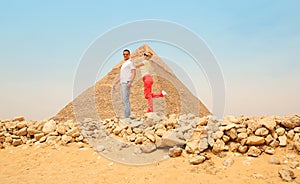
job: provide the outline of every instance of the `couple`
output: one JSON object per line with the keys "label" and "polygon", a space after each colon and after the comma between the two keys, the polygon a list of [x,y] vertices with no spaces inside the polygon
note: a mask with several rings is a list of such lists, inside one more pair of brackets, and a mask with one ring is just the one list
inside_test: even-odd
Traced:
{"label": "couple", "polygon": [[121,67],[120,74],[120,76],[116,82],[114,83],[113,88],[115,89],[116,84],[120,82],[121,97],[124,106],[124,110],[125,118],[129,118],[131,113],[130,108],[130,103],[129,99],[130,89],[132,87],[133,81],[136,75],[136,68],[140,68],[143,79],[144,85],[144,96],[148,101],[148,108],[147,112],[153,112],[153,98],[164,97],[167,93],[163,90],[157,94],[153,94],[152,91],[153,79],[150,73],[150,60],[153,55],[153,53],[152,52],[148,52],[144,53],[144,60],[140,63],[136,63],[138,64],[133,63],[130,57],[130,52],[127,48],[123,52],[124,61]]}

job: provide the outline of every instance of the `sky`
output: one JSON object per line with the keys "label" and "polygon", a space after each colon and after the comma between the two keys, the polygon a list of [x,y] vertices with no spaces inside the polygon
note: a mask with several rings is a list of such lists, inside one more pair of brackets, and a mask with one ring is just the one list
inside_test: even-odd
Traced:
{"label": "sky", "polygon": [[[73,99],[73,83],[81,58],[89,46],[100,36],[121,25],[135,21],[151,19],[169,21],[185,27],[199,36],[207,45],[215,57],[222,71],[226,89],[226,99],[225,114],[254,116],[300,114],[300,61],[299,57],[300,45],[300,2],[296,0],[258,0],[240,1],[236,0],[220,1],[167,1],[92,1],[67,0],[39,1],[35,0],[19,1],[0,1],[0,83],[1,87],[0,98],[0,120],[24,115],[26,119],[42,120],[53,116]],[[191,58],[183,54],[174,54],[175,48],[169,47],[161,43],[148,43],[156,53],[179,64],[183,62],[189,63]],[[204,74],[200,72],[191,76],[194,80],[201,79],[201,85],[196,85],[197,96],[211,109],[213,98]],[[122,57],[121,53],[114,53],[112,64],[106,67],[99,79],[113,67],[113,63],[117,63]],[[128,47],[133,50],[137,48],[139,44],[133,44]],[[183,66],[183,70],[189,71],[188,67]]]}

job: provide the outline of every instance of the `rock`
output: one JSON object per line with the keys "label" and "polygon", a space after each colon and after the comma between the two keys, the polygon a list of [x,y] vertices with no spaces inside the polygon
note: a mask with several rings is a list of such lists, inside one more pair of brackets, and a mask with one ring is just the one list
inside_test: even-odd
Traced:
{"label": "rock", "polygon": [[214,133],[213,136],[214,140],[221,139],[224,134],[224,132],[222,131],[218,131]]}
{"label": "rock", "polygon": [[165,133],[161,139],[160,143],[158,143],[158,147],[167,147],[182,146],[186,144],[186,142],[176,137],[176,134],[172,132],[168,132],[166,133]]}
{"label": "rock", "polygon": [[150,141],[155,142],[156,139],[155,138],[154,134],[149,131],[148,131],[144,134]]}
{"label": "rock", "polygon": [[265,143],[268,145],[274,140],[272,136],[270,135],[268,135],[265,139]]}
{"label": "rock", "polygon": [[14,117],[12,121],[14,122],[15,121],[24,121],[26,119],[22,116],[18,116],[20,117]]}
{"label": "rock", "polygon": [[206,159],[206,157],[204,156],[197,156],[189,160],[190,164],[197,165],[203,163]]}
{"label": "rock", "polygon": [[105,149],[106,148],[102,145],[98,145],[96,148],[97,151],[99,152],[103,152]]}
{"label": "rock", "polygon": [[156,150],[156,145],[153,143],[149,144],[141,145],[141,147],[140,147],[143,153],[150,153]]}
{"label": "rock", "polygon": [[229,130],[224,133],[229,136],[231,140],[235,140],[238,136],[237,137],[237,133],[236,129],[233,129],[233,128]]}
{"label": "rock", "polygon": [[183,149],[175,146],[175,147],[169,149],[169,156],[172,157],[179,157],[182,153]]}
{"label": "rock", "polygon": [[27,126],[26,125],[26,124],[23,120],[22,122],[18,122],[16,125],[17,128],[21,129]]}
{"label": "rock", "polygon": [[39,142],[41,143],[46,141],[47,137],[48,136],[44,136],[40,138]]}
{"label": "rock", "polygon": [[12,145],[14,146],[18,146],[24,143],[22,141],[21,139],[13,139]]}
{"label": "rock", "polygon": [[84,143],[80,142],[77,142],[76,144],[78,148],[84,148]]}
{"label": "rock", "polygon": [[248,151],[247,154],[249,156],[257,157],[261,154],[261,150],[255,147],[256,146],[251,146]]}
{"label": "rock", "polygon": [[300,133],[300,127],[295,127],[293,130],[294,132],[299,133]]}
{"label": "rock", "polygon": [[32,135],[34,135],[39,133],[41,132],[31,127],[28,127],[27,130],[27,134]]}
{"label": "rock", "polygon": [[66,127],[63,125],[58,125],[56,130],[59,134],[63,134],[62,135],[66,133]]}
{"label": "rock", "polygon": [[248,137],[247,133],[240,133],[237,135],[239,140],[244,139]]}
{"label": "rock", "polygon": [[122,127],[118,126],[113,130],[114,135],[115,134],[116,135],[120,134],[123,129]]}
{"label": "rock", "polygon": [[135,154],[141,154],[142,152],[141,148],[139,146],[135,146],[133,152]]}
{"label": "rock", "polygon": [[283,181],[289,182],[294,181],[292,180],[296,178],[296,177],[293,171],[291,170],[285,169],[281,169],[278,171],[279,175]]}
{"label": "rock", "polygon": [[285,135],[281,136],[278,137],[279,141],[279,146],[286,146],[287,144],[287,139]]}
{"label": "rock", "polygon": [[270,147],[275,148],[279,146],[279,141],[273,140],[269,145]]}
{"label": "rock", "polygon": [[6,143],[12,143],[13,142],[13,138],[11,137],[6,137],[5,140]]}
{"label": "rock", "polygon": [[233,165],[234,161],[234,159],[232,158],[227,158],[227,159],[223,161],[223,165],[226,167],[229,167]]}
{"label": "rock", "polygon": [[198,150],[199,140],[195,140],[197,139],[190,141],[187,142],[185,150],[189,153],[195,153],[196,150]]}
{"label": "rock", "polygon": [[53,120],[49,120],[51,121],[46,122],[43,127],[42,131],[47,134],[55,131],[56,129],[56,122]]}
{"label": "rock", "polygon": [[280,160],[276,157],[271,157],[269,160],[270,165],[271,164],[280,165],[281,164]]}
{"label": "rock", "polygon": [[267,128],[261,127],[263,128],[260,128],[255,131],[255,135],[260,136],[265,136],[269,134],[269,130]]}
{"label": "rock", "polygon": [[202,138],[200,141],[199,146],[198,144],[198,149],[200,152],[204,152],[207,148],[208,150],[208,145],[209,147],[208,143],[208,139],[206,138]]}
{"label": "rock", "polygon": [[236,126],[237,125],[233,123],[229,123],[231,124],[227,124],[225,127],[221,127],[226,131],[227,131],[231,129],[234,129]]}
{"label": "rock", "polygon": [[[293,140],[295,133],[295,131],[293,130],[291,130],[287,132],[287,138],[291,140]],[[296,127],[296,128],[300,128],[300,127]]]}
{"label": "rock", "polygon": [[260,121],[261,125],[262,125],[267,128],[267,129],[271,131],[275,129],[277,123],[276,122],[273,118],[268,117],[266,118],[260,119]]}
{"label": "rock", "polygon": [[157,135],[162,137],[166,132],[167,131],[163,129],[160,129],[156,130],[155,134],[156,132],[156,136]]}
{"label": "rock", "polygon": [[282,123],[280,124],[287,128],[290,129],[292,129],[296,127],[300,127],[300,117],[297,115],[292,115],[285,117],[285,119],[279,123]]}
{"label": "rock", "polygon": [[255,136],[251,136],[247,138],[247,140],[246,144],[249,145],[260,145],[264,144],[265,140],[263,137]]}
{"label": "rock", "polygon": [[230,142],[230,137],[226,135],[223,135],[222,139],[226,144],[229,140]]}
{"label": "rock", "polygon": [[20,129],[17,133],[18,136],[25,136],[27,133],[27,127],[23,127],[25,128]]}
{"label": "rock", "polygon": [[294,161],[290,163],[290,168],[294,169],[298,167],[299,167],[299,162],[298,161]]}
{"label": "rock", "polygon": [[135,144],[142,144],[143,143],[144,137],[140,134],[138,134],[135,139]]}
{"label": "rock", "polygon": [[44,133],[38,133],[40,134],[35,134],[34,136],[35,140],[39,141],[44,135]]}
{"label": "rock", "polygon": [[213,147],[212,152],[216,154],[217,153],[219,153],[225,149],[225,143],[221,140],[220,139],[216,141]]}
{"label": "rock", "polygon": [[80,134],[78,127],[74,127],[72,128],[66,132],[66,135],[73,137],[77,137],[81,135]]}
{"label": "rock", "polygon": [[280,136],[284,135],[285,131],[285,129],[281,127],[277,129],[276,130],[276,134],[277,132],[278,136]]}
{"label": "rock", "polygon": [[62,135],[61,139],[64,145],[65,144],[66,144],[72,140],[72,137],[65,134],[63,135]]}
{"label": "rock", "polygon": [[258,173],[255,173],[251,175],[253,178],[258,179],[265,179],[263,175]]}
{"label": "rock", "polygon": [[270,147],[267,147],[264,152],[271,155],[275,154],[275,149]]}

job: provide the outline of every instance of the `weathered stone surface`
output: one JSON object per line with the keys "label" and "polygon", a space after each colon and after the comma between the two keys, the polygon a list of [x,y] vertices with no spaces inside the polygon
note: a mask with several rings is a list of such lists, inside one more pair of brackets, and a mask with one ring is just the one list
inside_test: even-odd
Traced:
{"label": "weathered stone surface", "polygon": [[149,143],[147,144],[141,145],[141,149],[143,153],[150,153],[156,150],[156,145],[153,143]]}
{"label": "weathered stone surface", "polygon": [[287,144],[287,139],[285,135],[281,136],[278,137],[279,142],[279,146],[286,146]]}
{"label": "weathered stone surface", "polygon": [[263,128],[260,128],[255,131],[255,135],[260,136],[265,136],[269,134],[269,130],[267,128],[261,127]]}
{"label": "weathered stone surface", "polygon": [[34,136],[35,140],[39,141],[44,135],[44,133],[38,133],[40,134],[35,134]]}
{"label": "weathered stone surface", "polygon": [[277,129],[276,128],[276,132],[278,136],[280,136],[284,135],[285,131],[285,129],[281,127]]}
{"label": "weathered stone surface", "polygon": [[66,127],[63,125],[58,125],[56,130],[59,134],[63,134],[62,135],[66,133]]}
{"label": "weathered stone surface", "polygon": [[239,133],[238,135],[238,139],[241,139],[239,140],[244,139],[248,137],[247,133]]}
{"label": "weathered stone surface", "polygon": [[41,132],[31,127],[28,127],[27,129],[27,133],[30,135],[34,135],[39,133]]}
{"label": "weathered stone surface", "polygon": [[56,122],[53,120],[49,120],[51,121],[46,122],[42,130],[43,132],[47,134],[55,131],[56,129]]}
{"label": "weathered stone surface", "polygon": [[296,178],[296,177],[293,171],[292,170],[284,169],[279,169],[278,174],[279,172],[279,175],[283,181],[289,182],[294,181],[292,180]]}
{"label": "weathered stone surface", "polygon": [[270,165],[271,164],[280,165],[281,163],[278,157],[271,157],[269,160]]}
{"label": "weathered stone surface", "polygon": [[224,150],[225,150],[225,143],[221,140],[220,139],[216,141],[214,145],[212,150],[215,154],[220,152]]}
{"label": "weathered stone surface", "polygon": [[231,140],[235,140],[238,136],[237,137],[237,133],[236,129],[233,128],[229,130],[224,133],[229,136]]}
{"label": "weathered stone surface", "polygon": [[199,142],[199,140],[195,140],[197,139],[187,142],[185,150],[189,153],[195,153],[196,150],[198,150]]}
{"label": "weathered stone surface", "polygon": [[18,146],[24,143],[22,141],[21,139],[13,139],[12,145],[14,146]]}
{"label": "weathered stone surface", "polygon": [[223,165],[226,167],[229,167],[233,165],[234,161],[235,160],[231,157],[229,158],[227,158],[227,159],[223,161]]}
{"label": "weathered stone surface", "polygon": [[203,163],[206,159],[206,157],[204,156],[197,156],[189,160],[190,164],[197,165]]}
{"label": "weathered stone surface", "polygon": [[14,117],[12,121],[24,121],[26,119],[22,116],[18,116],[20,117]]}
{"label": "weathered stone surface", "polygon": [[275,149],[270,147],[267,147],[264,152],[271,155],[275,154]]}
{"label": "weathered stone surface", "polygon": [[299,162],[297,161],[292,161],[290,164],[290,168],[294,169],[298,167],[299,167]]}
{"label": "weathered stone surface", "polygon": [[21,129],[25,127],[26,127],[26,122],[24,121],[20,122],[19,121],[16,125],[17,128]]}
{"label": "weathered stone surface", "polygon": [[169,151],[169,156],[172,157],[177,157],[181,156],[183,149],[179,147],[172,147],[174,148],[170,148]]}
{"label": "weathered stone surface", "polygon": [[265,140],[263,137],[255,136],[251,136],[247,138],[247,143],[245,144],[250,145],[260,145],[264,144]]}
{"label": "weathered stone surface", "polygon": [[65,134],[63,135],[62,135],[61,139],[64,144],[66,144],[72,140],[72,137]]}
{"label": "weathered stone surface", "polygon": [[261,119],[260,120],[261,125],[262,125],[267,128],[267,129],[271,131],[275,129],[277,123],[276,122],[274,119],[275,118],[269,117]]}
{"label": "weathered stone surface", "polygon": [[17,133],[18,136],[23,136],[27,134],[27,127],[23,127],[25,128],[20,129]]}
{"label": "weathered stone surface", "polygon": [[271,135],[267,135],[267,137],[265,139],[265,143],[268,145],[274,140],[272,136]]}
{"label": "weathered stone surface", "polygon": [[261,154],[261,150],[254,146],[251,146],[248,151],[247,154],[249,156],[257,157]]}

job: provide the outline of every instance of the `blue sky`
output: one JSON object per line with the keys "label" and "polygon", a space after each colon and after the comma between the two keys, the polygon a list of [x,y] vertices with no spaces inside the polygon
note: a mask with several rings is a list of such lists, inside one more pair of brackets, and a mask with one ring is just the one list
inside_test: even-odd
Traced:
{"label": "blue sky", "polygon": [[[0,51],[0,82],[1,86],[0,101],[0,118],[11,118],[15,116],[22,115],[30,119],[41,119],[53,116],[65,105],[72,100],[73,81],[80,58],[89,45],[98,37],[111,29],[123,24],[138,20],[149,19],[160,19],[174,22],[184,26],[191,30],[205,41],[216,57],[223,71],[226,87],[226,114],[243,115],[265,115],[299,113],[300,79],[299,69],[300,65],[299,53],[300,49],[300,15],[299,10],[300,2],[295,0],[280,1],[272,0],[240,1],[236,0],[222,1],[184,1],[180,2],[168,1],[112,1],[108,2],[92,1],[29,1],[0,1]],[[207,89],[200,97],[209,107],[211,103]],[[159,54],[169,57],[168,53],[156,46],[154,50]]]}

